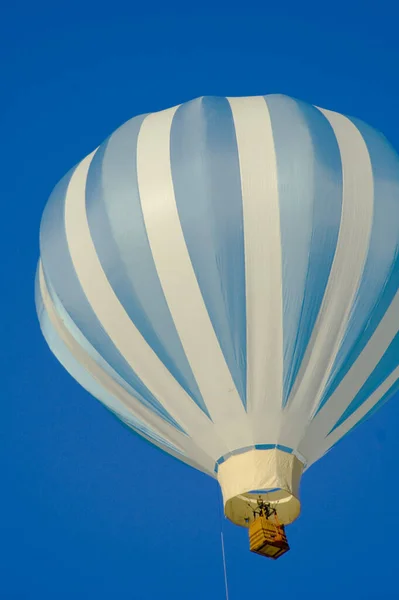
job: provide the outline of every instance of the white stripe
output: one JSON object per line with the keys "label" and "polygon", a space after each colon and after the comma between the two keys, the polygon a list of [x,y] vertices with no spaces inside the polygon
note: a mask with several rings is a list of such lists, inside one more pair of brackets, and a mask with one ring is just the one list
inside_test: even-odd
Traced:
{"label": "white stripe", "polygon": [[189,363],[205,403],[218,432],[230,450],[252,442],[245,411],[222,352],[203,299],[189,255],[181,225],[175,200],[170,161],[170,130],[176,107],[168,110],[149,115],[144,121],[138,137],[137,158],[138,183],[144,220],[156,268],[169,309]]}
{"label": "white stripe", "polygon": [[[319,448],[325,446],[324,438],[326,437],[378,364],[397,332],[399,319],[399,291],[395,297],[376,330],[356,361],[335,391],[321,410],[316,416],[310,426],[306,438],[300,446],[300,451],[312,461],[320,457]],[[335,430],[345,432],[346,427],[350,428],[349,423],[353,423],[353,415]],[[354,413],[359,420],[362,416],[362,406]],[[369,399],[361,406],[369,405]],[[374,393],[370,398],[376,397]]]}
{"label": "white stripe", "polygon": [[195,439],[200,447],[207,447],[210,454],[217,459],[226,447],[217,437],[211,422],[203,412],[176,381],[144,339],[127,314],[108,281],[98,257],[90,234],[85,205],[85,189],[88,170],[94,154],[92,152],[76,169],[69,184],[65,201],[65,224],[67,241],[71,257],[77,276],[88,301],[105,331],[116,347],[144,384],[190,436]]}
{"label": "white stripe", "polygon": [[83,366],[90,375],[115,401],[115,406],[109,406],[113,411],[118,404],[121,412],[121,420],[128,419],[130,414],[140,420],[151,431],[171,442],[175,447],[187,455],[184,457],[157,443],[152,439],[140,433],[144,437],[159,447],[194,467],[214,475],[214,461],[193,443],[192,439],[180,432],[171,425],[163,420],[131,395],[105,372],[99,366],[74,338],[67,329],[56,311],[47,287],[41,262],[39,266],[39,285],[44,308],[53,328],[74,358]]}
{"label": "white stripe", "polygon": [[278,443],[282,408],[283,380],[282,270],[280,221],[276,155],[269,111],[263,96],[246,98],[228,98],[234,119],[240,166],[243,205],[246,280],[247,328],[247,408],[254,434],[254,443]]}
{"label": "white stripe", "polygon": [[[343,196],[341,222],[336,250],[325,294],[309,345],[297,380],[298,384],[294,388],[284,424],[281,443],[297,448],[306,431],[307,426],[318,406],[347,328],[352,307],[361,280],[368,251],[373,220],[373,191],[374,183],[371,162],[367,147],[361,134],[349,119],[336,113],[320,109],[329,121],[334,131],[338,143],[341,156],[343,173]],[[300,451],[306,456],[306,452]]]}

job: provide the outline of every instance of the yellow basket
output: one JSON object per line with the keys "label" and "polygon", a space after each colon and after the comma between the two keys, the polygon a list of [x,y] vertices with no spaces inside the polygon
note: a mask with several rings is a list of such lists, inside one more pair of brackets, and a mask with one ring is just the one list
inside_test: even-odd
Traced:
{"label": "yellow basket", "polygon": [[284,528],[276,519],[275,521],[262,515],[256,518],[251,524],[249,528],[249,533],[250,551],[276,560],[290,549],[287,540]]}

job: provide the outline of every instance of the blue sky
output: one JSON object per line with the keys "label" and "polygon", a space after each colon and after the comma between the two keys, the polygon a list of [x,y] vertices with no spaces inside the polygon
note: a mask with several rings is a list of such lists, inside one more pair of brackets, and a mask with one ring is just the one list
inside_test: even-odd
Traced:
{"label": "blue sky", "polygon": [[[244,2],[238,10],[203,2],[198,15],[181,6],[154,4],[145,9],[132,3],[31,3],[26,0],[3,9],[0,27],[2,167],[2,213],[0,242],[2,255],[1,330],[2,413],[0,439],[0,600],[73,599],[134,600],[164,598],[199,600],[224,599],[224,588],[220,541],[219,497],[216,482],[174,461],[134,436],[87,394],[61,369],[42,340],[35,314],[33,294],[40,217],[48,195],[60,177],[122,123],[134,115],[168,107],[201,95],[248,95],[280,92],[363,119],[384,132],[399,150],[398,93],[399,44],[396,26],[399,10],[386,2],[307,2],[263,3],[262,9]],[[246,532],[224,522],[230,600],[246,596],[339,599],[398,598],[397,551],[399,516],[397,509],[399,435],[399,398],[395,398],[305,474],[302,485],[302,516],[288,531],[292,551],[275,564],[248,553]]]}

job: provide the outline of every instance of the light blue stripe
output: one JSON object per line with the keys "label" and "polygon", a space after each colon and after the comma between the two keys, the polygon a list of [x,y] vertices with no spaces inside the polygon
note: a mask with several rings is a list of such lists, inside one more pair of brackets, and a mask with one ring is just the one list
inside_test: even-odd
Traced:
{"label": "light blue stripe", "polygon": [[330,432],[331,433],[357,410],[374,392],[389,376],[398,366],[399,362],[399,334],[398,332],[374,370],[368,378],[365,383],[334,426]]}
{"label": "light blue stripe", "polygon": [[174,116],[171,132],[171,161],[173,182],[178,211],[190,257],[201,291],[202,295],[221,348],[242,402],[246,407],[246,315],[243,219],[240,172],[237,145],[233,118],[229,103],[225,98],[208,97],[190,102],[179,107]]}
{"label": "light blue stripe", "polygon": [[363,123],[353,120],[366,142],[370,155],[374,179],[374,212],[370,243],[364,271],[356,297],[348,326],[324,394],[318,410],[325,404],[342,381],[374,333],[398,289],[399,283],[399,158],[387,141],[382,135]]}
{"label": "light blue stripe", "polygon": [[390,399],[399,391],[399,377],[391,387],[383,396],[373,407],[370,411],[368,411],[348,433],[354,429],[357,426],[361,424],[368,419],[386,403]]}
{"label": "light blue stripe", "polygon": [[179,454],[183,453],[170,442],[151,429],[140,420],[132,415],[126,416],[122,416],[119,412],[118,401],[105,390],[88,372],[81,363],[76,360],[59,336],[53,327],[43,304],[40,292],[40,286],[36,280],[35,290],[36,306],[43,335],[50,349],[59,362],[72,377],[89,393],[103,404],[105,408],[125,423],[136,433],[146,435],[155,442],[159,443]]}
{"label": "light blue stripe", "polygon": [[143,423],[135,417],[131,416],[127,419],[123,418],[116,413],[114,413],[117,418],[131,430],[139,435],[147,436],[150,439],[164,447],[158,448],[168,454],[168,449],[183,457],[187,455],[179,449],[166,439],[162,437],[158,434],[149,428]]}
{"label": "light blue stripe", "polygon": [[[334,446],[342,439],[346,436],[351,434],[353,430],[370,418],[373,415],[389,400],[396,394],[399,392],[399,377],[391,387],[375,405],[350,429],[332,446]],[[334,431],[335,427],[329,432],[329,435]],[[328,435],[326,438],[328,441]]]}
{"label": "light blue stripe", "polygon": [[[78,328],[64,308],[56,294],[50,282],[44,275],[48,292],[58,317],[62,320],[64,326],[68,332],[82,349],[86,352],[102,371],[107,374],[110,378],[118,383],[128,394],[147,406],[147,402],[136,389],[132,388],[125,379],[124,379],[112,368],[89,342]],[[171,416],[174,427],[178,429],[183,434],[187,435],[180,425],[174,421]]]}
{"label": "light blue stripe", "polygon": [[124,359],[102,327],[88,302],[79,282],[70,256],[66,238],[64,218],[65,198],[68,186],[75,169],[66,175],[56,187],[50,197],[43,215],[40,234],[41,257],[45,274],[63,306],[70,317],[89,342],[104,359],[136,392],[136,397],[157,414],[179,430],[182,430],[171,416],[145,386]]}
{"label": "light blue stripe", "polygon": [[265,488],[267,489],[251,490],[247,493],[249,494],[266,494],[278,491],[280,491],[281,488],[273,488],[269,489]]}
{"label": "light blue stripe", "polygon": [[282,248],[284,371],[284,383],[283,406],[287,404],[307,349],[324,295],[336,249],[342,210],[342,168],[339,148],[332,127],[322,113],[314,107],[281,95],[265,96],[270,113],[277,160],[277,169]]}
{"label": "light blue stripe", "polygon": [[117,130],[99,150],[94,157],[89,170],[86,191],[86,203],[88,219],[91,235],[99,258],[105,273],[114,291],[127,313],[146,341],[183,389],[187,392],[201,409],[209,416],[208,412],[176,331],[156,270],[147,235],[140,200],[137,175],[137,139],[145,115],[129,121]]}
{"label": "light blue stripe", "polygon": [[215,471],[217,473],[219,465],[225,462],[229,458],[236,455],[243,454],[249,451],[254,450],[268,450],[277,449],[289,454],[291,454],[295,451],[291,448],[278,444],[257,444],[240,448],[239,448],[224,455],[217,460],[215,464]]}

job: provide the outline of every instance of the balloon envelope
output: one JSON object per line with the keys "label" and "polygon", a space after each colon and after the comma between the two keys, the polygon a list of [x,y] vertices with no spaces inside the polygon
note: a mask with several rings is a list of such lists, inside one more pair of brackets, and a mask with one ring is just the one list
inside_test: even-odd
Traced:
{"label": "balloon envelope", "polygon": [[360,121],[280,95],[262,97],[232,98],[204,97],[158,113],[136,117],[123,125],[61,180],[48,201],[41,224],[41,253],[36,282],[36,300],[42,331],[53,353],[73,377],[137,433],[177,458],[219,479],[228,518],[243,526],[252,518],[251,506],[258,494],[276,504],[281,521],[289,524],[299,513],[298,487],[302,471],[318,459],[357,424],[372,413],[399,387],[399,279],[398,256],[399,230],[399,159],[384,137]]}

